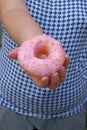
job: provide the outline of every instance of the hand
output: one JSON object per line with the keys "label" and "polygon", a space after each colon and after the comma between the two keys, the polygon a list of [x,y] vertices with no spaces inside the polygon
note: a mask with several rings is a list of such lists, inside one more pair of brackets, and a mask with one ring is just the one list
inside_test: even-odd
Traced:
{"label": "hand", "polygon": [[[67,55],[65,55],[65,63],[64,64],[59,71],[55,73],[50,77],[44,77],[40,79],[40,78],[33,76],[31,76],[32,79],[37,86],[41,88],[48,86],[50,89],[54,89],[59,86],[59,85],[65,81],[66,77],[66,69],[70,62],[70,57]],[[8,57],[11,59],[13,59],[17,60],[18,49],[20,49],[18,48],[16,49],[15,49],[11,51],[8,53]]]}

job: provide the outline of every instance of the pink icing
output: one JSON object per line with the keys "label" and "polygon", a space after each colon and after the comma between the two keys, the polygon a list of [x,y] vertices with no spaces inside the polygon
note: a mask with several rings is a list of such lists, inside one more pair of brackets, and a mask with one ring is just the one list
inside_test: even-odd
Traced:
{"label": "pink icing", "polygon": [[63,48],[60,42],[55,40],[52,38],[46,35],[41,35],[36,37],[30,41],[30,40],[25,41],[19,48],[18,55],[18,61],[21,67],[29,74],[31,74],[35,76],[41,77],[45,76],[49,76],[53,74],[54,73],[59,70],[64,63],[65,57],[65,53]]}

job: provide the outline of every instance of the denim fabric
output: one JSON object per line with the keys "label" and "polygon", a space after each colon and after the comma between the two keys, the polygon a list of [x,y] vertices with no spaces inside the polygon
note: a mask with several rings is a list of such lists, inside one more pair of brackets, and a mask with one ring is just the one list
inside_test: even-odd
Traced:
{"label": "denim fabric", "polygon": [[86,109],[84,108],[83,110],[76,114],[72,116],[66,118],[65,116],[65,118],[61,118],[47,119],[43,120],[29,117],[30,116],[25,116],[14,112],[2,106],[0,106],[0,130],[37,130],[35,129],[40,130],[85,130],[86,114]]}

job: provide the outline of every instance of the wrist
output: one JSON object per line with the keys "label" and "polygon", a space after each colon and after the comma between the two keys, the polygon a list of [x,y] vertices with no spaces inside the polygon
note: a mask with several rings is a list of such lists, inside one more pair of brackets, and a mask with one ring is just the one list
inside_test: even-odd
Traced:
{"label": "wrist", "polygon": [[39,36],[43,34],[43,32],[39,26],[37,25],[35,25],[35,27],[28,29],[25,27],[24,26],[24,30],[22,27],[21,33],[21,37],[17,43],[19,46],[24,42],[24,41],[33,39],[34,37]]}

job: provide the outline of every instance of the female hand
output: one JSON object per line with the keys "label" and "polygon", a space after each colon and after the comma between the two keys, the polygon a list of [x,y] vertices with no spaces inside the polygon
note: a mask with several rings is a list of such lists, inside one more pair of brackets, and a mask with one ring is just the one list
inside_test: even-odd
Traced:
{"label": "female hand", "polygon": [[[50,89],[54,89],[59,86],[59,85],[65,81],[66,77],[66,69],[70,62],[70,57],[67,55],[65,55],[65,60],[64,64],[59,71],[55,73],[49,77],[46,76],[40,79],[40,78],[33,76],[31,76],[31,77],[33,81],[38,87],[43,88],[48,86]],[[17,48],[13,50],[8,53],[8,57],[11,59],[13,59],[17,60],[18,50],[20,48]]]}

